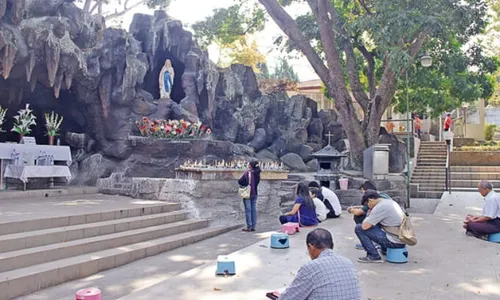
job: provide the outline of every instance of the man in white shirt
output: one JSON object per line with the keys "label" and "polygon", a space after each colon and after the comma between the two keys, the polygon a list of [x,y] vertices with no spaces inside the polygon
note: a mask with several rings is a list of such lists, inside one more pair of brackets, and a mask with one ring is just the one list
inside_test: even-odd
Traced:
{"label": "man in white shirt", "polygon": [[316,188],[310,188],[310,195],[315,205],[315,209],[316,215],[319,221],[321,222],[325,220],[329,211],[324,204],[322,199],[324,199],[320,189]]}
{"label": "man in white shirt", "polygon": [[323,196],[323,202],[329,211],[327,215],[327,218],[336,218],[340,216],[342,212],[342,210],[339,199],[333,191],[325,187],[320,187],[320,186],[316,181],[312,181],[308,184],[309,188],[319,188]]}
{"label": "man in white shirt", "polygon": [[486,239],[489,234],[500,233],[500,195],[493,191],[493,185],[488,181],[484,180],[479,183],[478,188],[479,193],[484,197],[485,203],[481,215],[477,216],[467,215],[464,224],[464,228],[468,236],[474,236],[479,238]]}

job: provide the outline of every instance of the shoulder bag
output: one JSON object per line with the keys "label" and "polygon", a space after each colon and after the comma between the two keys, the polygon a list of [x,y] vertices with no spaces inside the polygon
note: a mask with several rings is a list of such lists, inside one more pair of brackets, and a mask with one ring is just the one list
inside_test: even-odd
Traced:
{"label": "shoulder bag", "polygon": [[238,195],[243,199],[250,199],[251,195],[251,171],[249,171],[248,174],[248,185],[244,187],[240,186],[238,191]]}

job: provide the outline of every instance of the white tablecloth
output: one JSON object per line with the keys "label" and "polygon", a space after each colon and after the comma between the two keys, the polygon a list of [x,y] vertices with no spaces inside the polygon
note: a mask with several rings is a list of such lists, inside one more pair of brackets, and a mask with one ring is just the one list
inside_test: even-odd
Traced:
{"label": "white tablecloth", "polygon": [[0,160],[11,160],[11,155],[14,150],[19,153],[25,158],[30,157],[34,159],[39,155],[41,151],[48,155],[53,155],[55,161],[64,161],[69,167],[72,162],[70,147],[68,146],[58,146],[42,145],[24,144],[20,144],[0,143]]}
{"label": "white tablecloth", "polygon": [[69,167],[67,166],[56,165],[52,166],[24,166],[8,165],[5,170],[4,177],[15,178],[20,180],[25,183],[27,182],[29,178],[56,178],[61,177],[65,178],[69,181],[71,178],[71,173]]}

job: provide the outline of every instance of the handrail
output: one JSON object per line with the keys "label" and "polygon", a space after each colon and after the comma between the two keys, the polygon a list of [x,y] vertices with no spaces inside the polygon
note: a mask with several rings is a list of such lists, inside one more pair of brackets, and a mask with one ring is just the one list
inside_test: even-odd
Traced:
{"label": "handrail", "polygon": [[446,146],[447,152],[445,168],[445,178],[446,182],[445,183],[446,190],[451,194],[451,177],[450,158],[450,149],[451,143],[450,141],[446,141]]}

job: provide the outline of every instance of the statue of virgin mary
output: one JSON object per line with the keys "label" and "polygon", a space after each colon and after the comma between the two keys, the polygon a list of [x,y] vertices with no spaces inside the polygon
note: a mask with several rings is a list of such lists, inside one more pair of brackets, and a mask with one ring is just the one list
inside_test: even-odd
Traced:
{"label": "statue of virgin mary", "polygon": [[165,99],[163,98],[170,99],[170,95],[172,90],[174,79],[175,74],[170,60],[168,58],[160,72],[159,80],[160,92],[160,98]]}

